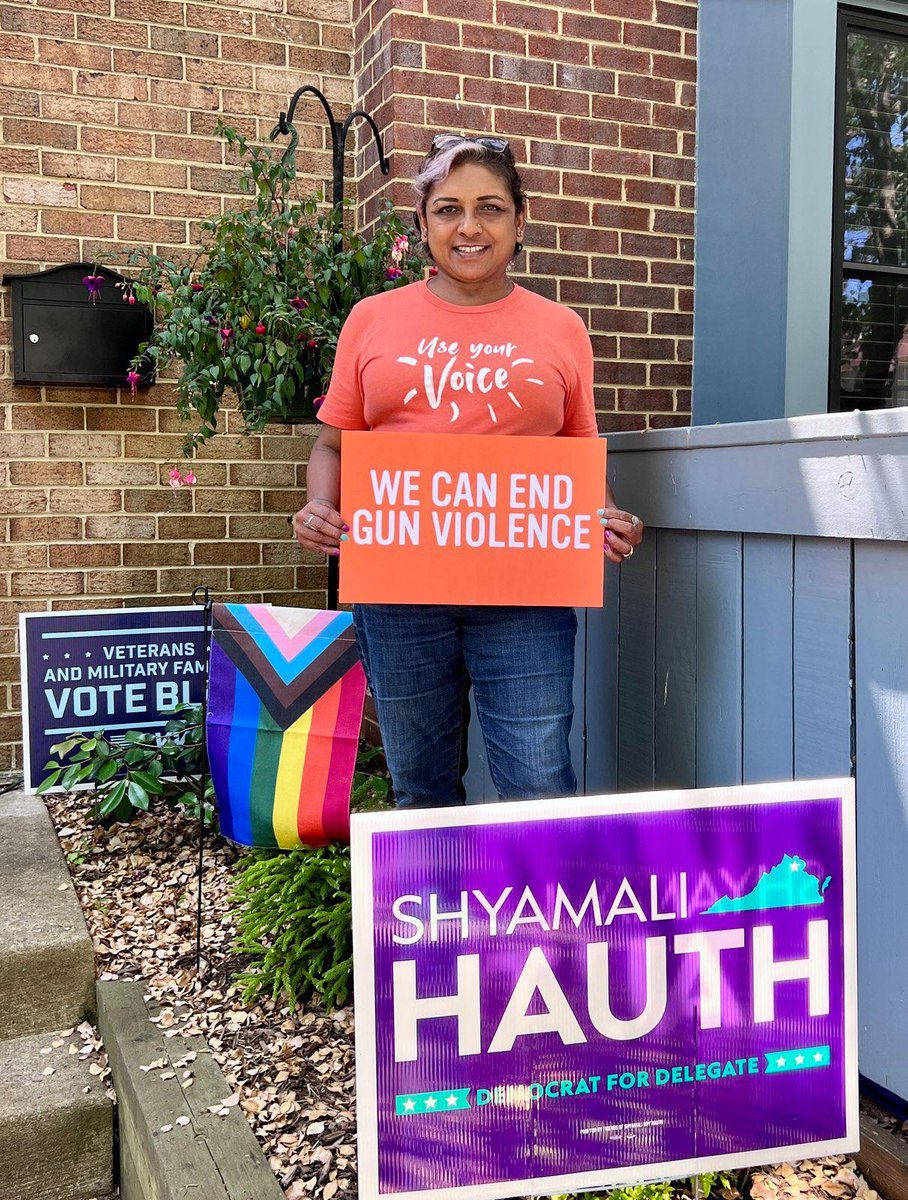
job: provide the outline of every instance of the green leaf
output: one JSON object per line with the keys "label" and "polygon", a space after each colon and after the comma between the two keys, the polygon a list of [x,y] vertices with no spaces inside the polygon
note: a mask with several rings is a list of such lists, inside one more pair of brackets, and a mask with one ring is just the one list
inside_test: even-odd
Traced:
{"label": "green leaf", "polygon": [[127,794],[127,784],[126,780],[121,780],[114,784],[106,794],[98,806],[98,811],[100,815],[105,817],[113,814]]}
{"label": "green leaf", "polygon": [[107,782],[116,774],[118,767],[116,760],[112,758],[106,758],[98,768],[95,774],[95,778],[97,782],[102,783]]}
{"label": "green leaf", "polygon": [[131,773],[131,780],[140,786],[146,794],[158,795],[163,794],[164,788],[156,777],[149,772],[136,770]]}
{"label": "green leaf", "polygon": [[51,788],[55,786],[62,772],[59,769],[54,771],[43,780],[36,790],[36,793],[40,795],[43,794]]}
{"label": "green leaf", "polygon": [[128,797],[132,806],[143,811],[147,811],[150,803],[150,798],[147,791],[132,777],[128,782]]}

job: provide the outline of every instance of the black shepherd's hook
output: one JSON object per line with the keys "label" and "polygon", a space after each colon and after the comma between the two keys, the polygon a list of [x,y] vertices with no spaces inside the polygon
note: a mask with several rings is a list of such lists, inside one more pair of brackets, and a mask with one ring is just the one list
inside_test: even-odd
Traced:
{"label": "black shepherd's hook", "polygon": [[196,788],[197,801],[199,806],[199,851],[198,864],[196,951],[195,960],[197,977],[200,969],[201,949],[203,863],[205,828],[205,798],[206,786],[209,775],[209,764],[207,748],[207,719],[209,664],[211,625],[211,609],[210,588],[205,585],[198,585],[192,592],[192,603],[203,607],[203,648],[204,668],[201,713],[200,748],[201,759]]}
{"label": "black shepherd's hook", "polygon": [[357,110],[349,114],[341,124],[336,120],[328,101],[322,92],[313,85],[305,85],[297,90],[291,98],[288,111],[279,113],[278,123],[270,133],[270,140],[275,140],[278,135],[290,136],[291,142],[283,157],[284,161],[295,155],[299,136],[293,124],[293,119],[297,103],[303,95],[311,94],[320,102],[326,114],[331,137],[333,178],[332,203],[335,208],[342,207],[344,200],[344,155],[347,136],[354,120],[359,117],[364,118],[372,129],[378,152],[380,171],[386,176],[390,171],[390,163],[384,152],[381,135],[373,118],[363,110]]}

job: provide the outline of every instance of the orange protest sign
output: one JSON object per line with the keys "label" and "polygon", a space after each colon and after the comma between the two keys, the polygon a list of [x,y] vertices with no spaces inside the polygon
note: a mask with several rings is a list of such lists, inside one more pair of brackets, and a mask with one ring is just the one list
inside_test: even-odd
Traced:
{"label": "orange protest sign", "polygon": [[351,530],[341,550],[340,598],[343,603],[396,603],[602,606],[603,578],[602,535],[596,512],[605,503],[605,441],[591,438],[343,432],[341,464],[341,510]]}

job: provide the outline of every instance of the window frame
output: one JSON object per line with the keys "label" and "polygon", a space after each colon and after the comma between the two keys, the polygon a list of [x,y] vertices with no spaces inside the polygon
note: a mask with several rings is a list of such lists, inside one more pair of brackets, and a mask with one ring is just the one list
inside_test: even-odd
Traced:
{"label": "window frame", "polygon": [[[828,395],[827,412],[851,411],[841,401],[841,367],[843,308],[843,281],[847,278],[872,278],[876,281],[908,282],[908,268],[869,264],[848,264],[844,259],[845,219],[845,154],[844,131],[847,79],[846,69],[848,33],[853,30],[890,34],[908,41],[908,15],[902,18],[866,9],[840,6],[837,15],[835,79],[832,234],[830,292],[830,321]],[[879,411],[876,407],[865,411]]]}

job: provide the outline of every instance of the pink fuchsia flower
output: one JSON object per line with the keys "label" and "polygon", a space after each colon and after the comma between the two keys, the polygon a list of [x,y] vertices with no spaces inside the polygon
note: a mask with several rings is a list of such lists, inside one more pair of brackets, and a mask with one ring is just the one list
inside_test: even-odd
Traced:
{"label": "pink fuchsia flower", "polygon": [[399,235],[394,241],[390,253],[393,264],[398,265],[404,256],[409,250],[409,238],[405,235]]}
{"label": "pink fuchsia flower", "polygon": [[297,295],[289,302],[291,307],[298,312],[305,310],[309,307],[309,302]]}
{"label": "pink fuchsia flower", "polygon": [[185,486],[193,486],[197,481],[197,477],[190,467],[184,476],[178,468],[174,467],[169,474],[169,483],[172,488],[179,488]]}
{"label": "pink fuchsia flower", "polygon": [[127,374],[126,379],[130,387],[132,396],[135,397],[137,393],[137,388],[138,384],[141,380],[141,374],[135,371],[131,370]]}
{"label": "pink fuchsia flower", "polygon": [[317,409],[322,405],[326,398],[326,395],[322,395],[313,399],[313,407]]}
{"label": "pink fuchsia flower", "polygon": [[266,330],[266,326],[260,321],[255,327],[256,334],[261,335],[265,334]]}
{"label": "pink fuchsia flower", "polygon": [[308,339],[307,346],[310,350],[314,350],[318,348],[319,344],[317,339]]}
{"label": "pink fuchsia flower", "polygon": [[387,278],[390,280],[395,280],[403,276],[402,270],[396,267],[392,267],[387,269],[385,273]]}
{"label": "pink fuchsia flower", "polygon": [[429,276],[433,277],[438,275],[438,269],[434,266],[430,266],[428,270]]}
{"label": "pink fuchsia flower", "polygon": [[93,304],[97,303],[97,300],[100,295],[104,280],[104,276],[92,274],[84,277],[82,281],[88,290],[90,300]]}
{"label": "pink fuchsia flower", "polygon": [[220,335],[222,340],[223,348],[226,349],[230,340],[234,335],[233,329],[228,327],[224,327],[220,329]]}
{"label": "pink fuchsia flower", "polygon": [[191,285],[191,290],[195,293],[201,293],[204,289],[202,284],[198,282],[193,282]]}

